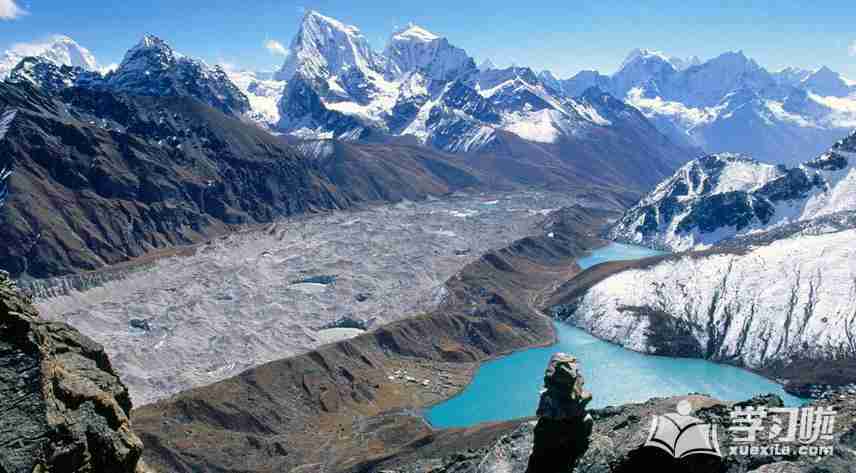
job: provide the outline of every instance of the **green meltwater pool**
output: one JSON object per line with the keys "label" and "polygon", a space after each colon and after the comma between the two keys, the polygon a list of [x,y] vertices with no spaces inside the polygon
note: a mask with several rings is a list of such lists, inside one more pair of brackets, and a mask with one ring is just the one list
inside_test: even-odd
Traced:
{"label": "green meltwater pool", "polygon": [[[525,350],[483,364],[470,385],[459,395],[429,409],[425,416],[435,428],[461,427],[483,422],[534,416],[539,397],[544,369],[553,352],[567,352],[580,358],[587,388],[594,394],[590,406],[595,408],[644,401],[652,397],[661,397],[694,393],[704,393],[723,400],[743,400],[760,393],[773,393],[779,395],[789,405],[800,405],[802,400],[786,393],[781,386],[765,378],[745,370],[704,360],[644,355],[598,339],[581,330],[563,323],[555,323],[558,343],[550,347]],[[578,261],[585,268],[604,261],[635,259],[661,254],[653,250],[629,245],[611,244]]]}

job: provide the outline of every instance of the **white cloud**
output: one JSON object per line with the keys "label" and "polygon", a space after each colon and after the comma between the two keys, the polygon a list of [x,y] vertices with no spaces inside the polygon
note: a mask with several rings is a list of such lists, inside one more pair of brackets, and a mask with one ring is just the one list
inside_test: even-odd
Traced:
{"label": "white cloud", "polygon": [[848,51],[850,56],[856,57],[856,40],[854,40],[850,43],[849,48],[849,50]]}
{"label": "white cloud", "polygon": [[275,55],[288,56],[289,52],[287,48],[285,48],[283,44],[275,40],[265,40],[264,46],[269,52]]}
{"label": "white cloud", "polygon": [[14,0],[0,0],[0,20],[13,20],[27,14],[27,11],[17,5]]}
{"label": "white cloud", "polygon": [[[45,52],[45,50],[49,48],[53,42],[53,37],[29,42],[22,42],[11,44],[10,51],[21,56],[37,56]],[[0,0],[1,3],[4,0]]]}

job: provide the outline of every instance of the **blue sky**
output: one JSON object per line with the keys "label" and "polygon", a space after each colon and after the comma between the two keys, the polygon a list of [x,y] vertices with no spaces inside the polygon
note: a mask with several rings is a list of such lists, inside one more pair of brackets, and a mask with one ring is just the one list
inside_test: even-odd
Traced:
{"label": "blue sky", "polygon": [[552,71],[564,78],[582,69],[597,69],[611,74],[632,47],[655,48],[676,56],[698,55],[705,60],[727,50],[741,50],[772,70],[788,65],[812,69],[824,64],[856,80],[856,2],[848,0],[822,2],[762,1],[725,1],[715,2],[673,1],[548,1],[494,0],[487,2],[452,0],[430,0],[407,2],[325,0],[292,2],[259,0],[164,0],[132,1],[50,0],[0,0],[0,49],[4,50],[15,43],[37,41],[55,34],[67,34],[92,51],[103,65],[120,61],[124,51],[136,43],[145,31],[161,36],[181,52],[213,62],[225,62],[252,69],[274,69],[283,61],[262,46],[269,39],[287,46],[297,29],[304,10],[309,8],[358,26],[376,49],[381,49],[392,30],[411,21],[448,38],[480,61],[488,57],[498,65],[518,64]]}

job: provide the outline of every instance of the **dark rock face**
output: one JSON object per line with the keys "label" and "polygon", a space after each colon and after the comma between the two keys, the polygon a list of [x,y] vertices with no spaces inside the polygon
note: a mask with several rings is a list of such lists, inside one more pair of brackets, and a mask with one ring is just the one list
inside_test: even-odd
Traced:
{"label": "dark rock face", "polygon": [[212,68],[199,61],[176,54],[166,42],[154,36],[146,35],[137,46],[128,51],[119,67],[105,77],[105,83],[112,91],[130,95],[153,96],[172,96],[193,97],[228,114],[239,116],[250,110],[249,100],[228,78],[225,72],[218,66]]}
{"label": "dark rock face", "polygon": [[765,200],[757,198],[745,192],[734,191],[713,195],[707,199],[699,201],[696,205],[692,206],[690,212],[678,225],[678,231],[682,233],[689,233],[695,228],[704,233],[710,233],[723,226],[732,226],[741,231],[754,221],[768,222],[774,211],[772,204]]}
{"label": "dark rock face", "polygon": [[0,473],[58,472],[90,473],[101,472],[136,472],[142,451],[142,441],[131,431],[129,417],[131,405],[127,390],[117,376],[101,346],[64,324],[41,320],[28,300],[19,295],[5,273],[0,273],[0,413]]}
{"label": "dark rock face", "polygon": [[830,171],[834,171],[844,169],[848,164],[847,158],[835,152],[831,152],[823,155],[813,160],[806,162],[804,165],[811,168]]}
{"label": "dark rock face", "polygon": [[550,360],[544,380],[546,390],[542,393],[537,412],[539,419],[534,432],[534,443],[527,470],[528,473],[539,473],[566,472],[572,470],[578,459],[584,454],[588,447],[593,423],[592,418],[586,414],[586,406],[592,399],[592,395],[583,388],[584,380],[579,371],[576,358],[562,353],[556,353]]}
{"label": "dark rock face", "polygon": [[278,105],[281,116],[280,127],[285,127],[294,122],[299,122],[310,128],[320,127],[323,123],[335,138],[346,139],[364,138],[368,136],[368,132],[362,123],[353,117],[327,108],[314,88],[311,80],[305,78],[300,74],[296,74],[288,83],[285,89],[283,98]]}
{"label": "dark rock face", "polygon": [[[320,327],[319,330],[338,328],[344,328],[366,330],[370,324],[370,322],[347,315]],[[359,295],[358,293],[357,300],[359,300]]]}
{"label": "dark rock face", "polygon": [[141,255],[158,248],[194,242],[229,230],[230,225],[269,221],[275,217],[318,209],[339,208],[348,204],[334,196],[324,178],[286,144],[256,127],[239,122],[191,98],[126,97],[87,88],[64,89],[59,97],[50,95],[27,84],[0,84],[0,107],[18,110],[0,144],[0,168],[14,171],[6,181],[6,202],[0,209],[0,242],[0,267],[16,277],[26,274],[37,278],[71,273],[83,269],[94,269]]}
{"label": "dark rock face", "polygon": [[423,198],[429,194],[443,194],[480,183],[480,179],[436,151],[389,145],[333,145],[336,151],[328,157],[315,159],[304,156],[284,141],[189,97],[129,97],[98,89],[72,86],[52,95],[28,82],[0,85],[0,146],[0,242],[0,267],[16,277],[44,278],[97,269],[177,245],[194,243],[232,230],[233,226],[265,222],[293,214],[349,207],[358,202]]}
{"label": "dark rock face", "polygon": [[86,70],[82,68],[56,64],[42,57],[27,57],[22,60],[12,71],[8,80],[13,83],[28,82],[48,93],[55,94],[67,88],[74,86],[89,86],[94,87],[103,83],[100,74]]}

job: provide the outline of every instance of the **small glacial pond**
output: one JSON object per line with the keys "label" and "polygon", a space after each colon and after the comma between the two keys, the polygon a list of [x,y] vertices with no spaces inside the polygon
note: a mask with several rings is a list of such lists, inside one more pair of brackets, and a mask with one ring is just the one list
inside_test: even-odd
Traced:
{"label": "small glacial pond", "polygon": [[[653,397],[662,397],[699,392],[724,400],[743,400],[760,393],[774,393],[782,397],[787,405],[800,405],[802,400],[786,393],[781,386],[765,378],[745,370],[704,360],[644,355],[598,339],[581,330],[563,323],[555,323],[558,343],[549,347],[525,350],[483,364],[470,385],[459,395],[429,409],[426,417],[435,428],[463,427],[483,422],[534,416],[543,382],[543,373],[549,359],[555,352],[565,352],[577,356],[580,360],[587,388],[594,395],[590,407],[596,408],[633,402],[641,402]],[[586,268],[605,261],[636,259],[663,253],[631,245],[611,244],[578,261],[581,267]]]}

